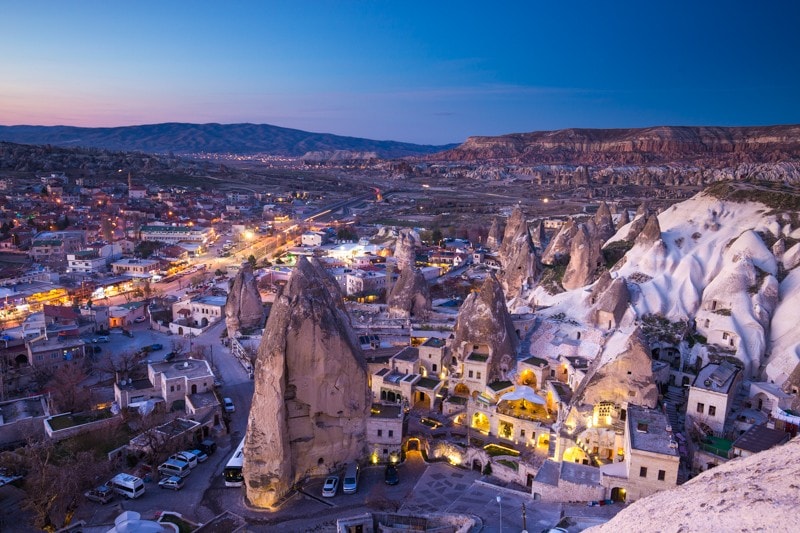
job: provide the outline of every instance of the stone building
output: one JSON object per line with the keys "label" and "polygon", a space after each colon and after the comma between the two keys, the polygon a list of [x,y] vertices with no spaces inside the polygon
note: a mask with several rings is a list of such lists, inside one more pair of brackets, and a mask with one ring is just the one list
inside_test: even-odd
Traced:
{"label": "stone building", "polygon": [[743,379],[741,370],[727,361],[719,364],[709,363],[701,369],[689,389],[686,417],[687,429],[693,424],[703,431],[711,432],[721,437],[725,429],[725,421],[730,411],[734,399]]}

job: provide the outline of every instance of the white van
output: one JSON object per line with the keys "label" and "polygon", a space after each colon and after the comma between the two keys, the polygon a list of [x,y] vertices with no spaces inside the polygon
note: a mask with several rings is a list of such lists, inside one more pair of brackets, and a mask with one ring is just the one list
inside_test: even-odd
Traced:
{"label": "white van", "polygon": [[356,463],[352,463],[347,466],[343,481],[342,487],[343,493],[350,494],[357,492],[358,481],[360,473],[360,466]]}
{"label": "white van", "polygon": [[136,498],[144,494],[145,488],[143,481],[141,478],[129,474],[121,473],[115,476],[107,483],[115,492],[130,499]]}
{"label": "white van", "polygon": [[169,459],[161,464],[158,468],[159,473],[166,476],[174,476],[185,477],[189,475],[191,471],[191,468],[188,462],[176,459]]}

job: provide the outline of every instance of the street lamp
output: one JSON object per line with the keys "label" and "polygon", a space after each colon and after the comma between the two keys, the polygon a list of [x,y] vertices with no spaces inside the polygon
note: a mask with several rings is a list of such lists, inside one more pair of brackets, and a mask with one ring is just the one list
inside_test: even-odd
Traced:
{"label": "street lamp", "polygon": [[498,501],[500,512],[500,533],[502,533],[503,526],[502,515],[502,499],[500,495],[499,494],[496,498],[497,503]]}

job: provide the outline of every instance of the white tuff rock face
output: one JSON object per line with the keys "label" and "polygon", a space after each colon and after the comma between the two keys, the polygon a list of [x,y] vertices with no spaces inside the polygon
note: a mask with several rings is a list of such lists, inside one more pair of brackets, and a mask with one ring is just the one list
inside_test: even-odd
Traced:
{"label": "white tuff rock face", "polygon": [[225,309],[226,326],[229,337],[234,337],[237,331],[244,329],[260,328],[263,324],[265,312],[252,267],[249,262],[244,262],[234,280],[226,300]]}
{"label": "white tuff rock face", "polygon": [[704,472],[679,487],[654,494],[633,503],[605,524],[584,530],[593,533],[643,532],[675,533],[753,531],[787,532],[800,530],[800,515],[797,511],[800,470],[800,438],[796,438],[784,445],[744,458],[738,458]]}
{"label": "white tuff rock face", "polygon": [[258,507],[271,508],[304,476],[325,474],[342,463],[355,460],[363,454],[366,440],[366,420],[371,406],[366,363],[349,323],[336,283],[318,262],[301,258],[284,289],[274,303],[258,353],[255,369],[255,388],[244,448],[244,467],[246,492],[249,502]]}

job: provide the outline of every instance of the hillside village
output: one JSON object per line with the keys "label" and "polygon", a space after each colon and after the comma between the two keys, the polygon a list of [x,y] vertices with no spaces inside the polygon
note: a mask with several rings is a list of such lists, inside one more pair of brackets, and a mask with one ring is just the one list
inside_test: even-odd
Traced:
{"label": "hillside village", "polygon": [[[800,229],[796,210],[774,203],[787,194],[759,184],[722,184],[657,213],[645,204],[634,210],[600,201],[590,213],[530,219],[521,207],[493,219],[482,245],[420,229],[348,224],[347,213],[333,224],[316,218],[331,203],[295,195],[273,196],[242,190],[212,191],[182,187],[127,186],[91,187],[56,172],[21,190],[7,179],[3,215],[3,332],[0,443],[10,451],[35,438],[61,442],[122,424],[134,429],[108,449],[107,473],[126,461],[130,472],[143,476],[177,447],[215,440],[231,432],[213,348],[193,340],[220,326],[223,357],[238,361],[255,383],[244,448],[244,472],[249,502],[273,510],[302,481],[340,471],[345,463],[396,464],[412,453],[482,473],[486,478],[543,502],[629,503],[679,485],[713,467],[782,444],[798,433],[800,372],[792,316],[796,267],[800,262]],[[70,392],[100,385],[110,379],[109,393],[102,399]],[[157,425],[130,424],[132,414],[144,420],[150,412],[160,413]],[[370,204],[358,198],[349,214]],[[287,437],[305,433],[302,446]],[[4,474],[11,482],[19,476],[7,467]],[[79,481],[91,485],[101,473]]]}

